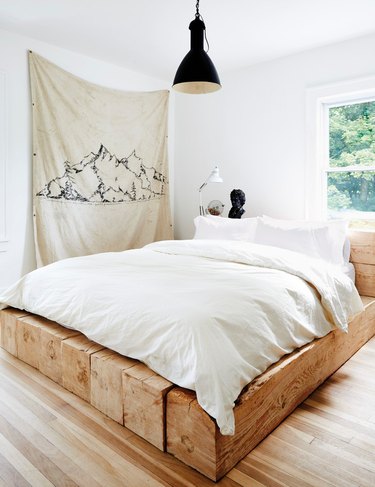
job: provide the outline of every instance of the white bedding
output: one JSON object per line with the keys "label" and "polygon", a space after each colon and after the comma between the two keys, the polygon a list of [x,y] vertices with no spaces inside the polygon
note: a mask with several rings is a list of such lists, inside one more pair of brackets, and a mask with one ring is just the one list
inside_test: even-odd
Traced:
{"label": "white bedding", "polygon": [[65,326],[79,330],[93,340],[124,355],[141,360],[158,373],[176,384],[196,391],[198,402],[216,420],[222,434],[234,434],[234,402],[245,385],[284,355],[318,337],[325,335],[335,327],[346,330],[348,320],[363,309],[361,300],[351,280],[338,270],[317,259],[313,259],[288,250],[237,241],[190,240],[157,242],[138,250],[100,254],[63,260],[31,272],[0,296],[1,303],[44,316]]}
{"label": "white bedding", "polygon": [[347,276],[354,282],[355,282],[355,270],[354,266],[351,262],[347,262],[341,266],[342,272]]}

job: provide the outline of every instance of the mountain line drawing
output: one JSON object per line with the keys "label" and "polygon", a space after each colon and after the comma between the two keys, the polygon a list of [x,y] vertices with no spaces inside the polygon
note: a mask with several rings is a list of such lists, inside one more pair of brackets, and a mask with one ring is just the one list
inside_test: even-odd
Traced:
{"label": "mountain line drawing", "polygon": [[137,156],[134,149],[129,156],[118,159],[115,154],[111,154],[108,149],[101,144],[97,153],[93,152],[84,157],[80,162],[74,164],[66,160],[64,164],[64,172],[62,176],[58,176],[49,181],[35,196],[56,200],[64,200],[85,203],[112,203],[139,202],[159,198],[164,195],[167,183],[166,177],[154,168],[144,165],[142,158]]}

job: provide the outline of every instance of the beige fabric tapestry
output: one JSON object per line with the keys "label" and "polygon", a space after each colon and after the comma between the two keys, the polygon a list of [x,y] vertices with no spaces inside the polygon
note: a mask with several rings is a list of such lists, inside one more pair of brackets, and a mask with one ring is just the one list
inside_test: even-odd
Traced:
{"label": "beige fabric tapestry", "polygon": [[172,233],[168,189],[167,141],[168,91],[142,92],[124,92],[95,85],[74,76],[38,55],[30,52],[29,57],[33,113],[33,195],[35,240],[38,267],[63,258],[109,251],[117,251],[140,247],[153,241],[172,238]]}

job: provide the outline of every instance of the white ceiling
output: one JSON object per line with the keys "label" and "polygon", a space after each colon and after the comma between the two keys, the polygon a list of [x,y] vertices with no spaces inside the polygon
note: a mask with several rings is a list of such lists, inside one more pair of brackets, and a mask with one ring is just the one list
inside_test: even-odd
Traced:
{"label": "white ceiling", "polygon": [[[0,28],[15,32],[116,64],[165,80],[172,80],[179,63],[189,49],[190,35],[188,26],[195,13],[195,0],[0,0]],[[210,44],[210,55],[219,72],[244,67],[256,63],[375,32],[375,0],[200,0],[200,12],[204,19]]]}

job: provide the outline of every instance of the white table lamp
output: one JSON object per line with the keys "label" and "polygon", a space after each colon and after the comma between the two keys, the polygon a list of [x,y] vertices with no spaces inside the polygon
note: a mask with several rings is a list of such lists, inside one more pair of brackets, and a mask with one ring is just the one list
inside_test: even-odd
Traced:
{"label": "white table lamp", "polygon": [[219,174],[219,170],[218,166],[215,166],[211,173],[203,184],[200,186],[199,191],[199,201],[200,207],[199,205],[200,211],[200,215],[204,216],[206,214],[205,213],[202,202],[202,191],[205,186],[209,183],[222,183],[223,181]]}

